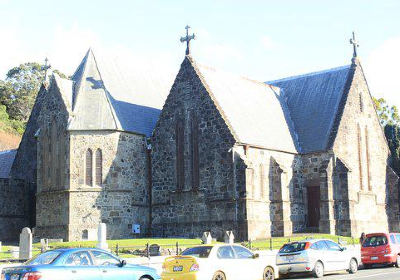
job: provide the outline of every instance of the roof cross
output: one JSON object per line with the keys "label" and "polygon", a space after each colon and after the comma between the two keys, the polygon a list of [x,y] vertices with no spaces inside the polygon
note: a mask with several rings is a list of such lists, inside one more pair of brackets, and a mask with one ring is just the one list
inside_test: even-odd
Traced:
{"label": "roof cross", "polygon": [[188,43],[187,44],[186,53],[186,55],[190,55],[190,41],[193,39],[195,39],[195,34],[189,35],[189,32],[190,26],[187,25],[185,28],[186,30],[186,37],[181,37],[180,41],[183,43],[184,42]]}
{"label": "roof cross", "polygon": [[360,46],[358,41],[357,41],[355,37],[355,33],[353,30],[352,35],[353,35],[351,39],[350,40],[350,44],[354,45],[353,46],[353,58],[356,58],[357,56],[357,48]]}

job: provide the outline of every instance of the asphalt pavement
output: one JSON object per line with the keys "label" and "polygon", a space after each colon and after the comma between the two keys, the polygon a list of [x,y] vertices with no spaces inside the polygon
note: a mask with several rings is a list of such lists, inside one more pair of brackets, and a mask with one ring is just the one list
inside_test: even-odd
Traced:
{"label": "asphalt pavement", "polygon": [[[345,280],[349,279],[358,280],[358,279],[363,280],[400,280],[400,268],[390,267],[376,267],[378,268],[366,269],[361,269],[355,274],[350,274],[344,271],[342,272],[325,274],[327,275],[320,279],[326,280]],[[297,276],[291,276],[289,279],[315,280],[316,279],[309,275]]]}

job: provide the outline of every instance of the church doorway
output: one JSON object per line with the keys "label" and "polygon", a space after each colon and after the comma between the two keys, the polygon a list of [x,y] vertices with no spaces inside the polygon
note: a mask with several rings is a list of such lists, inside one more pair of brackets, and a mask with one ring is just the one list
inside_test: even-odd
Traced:
{"label": "church doorway", "polygon": [[308,208],[308,226],[310,229],[314,229],[318,230],[319,226],[320,216],[320,188],[319,186],[315,186],[313,187],[309,187],[307,188]]}

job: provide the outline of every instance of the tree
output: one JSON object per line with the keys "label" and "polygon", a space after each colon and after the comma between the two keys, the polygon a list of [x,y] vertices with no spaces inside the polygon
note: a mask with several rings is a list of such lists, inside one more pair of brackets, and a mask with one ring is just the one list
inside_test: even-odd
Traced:
{"label": "tree", "polygon": [[[12,120],[20,121],[26,123],[29,117],[29,116],[45,74],[45,66],[37,63],[28,62],[30,63],[25,63],[11,69],[7,73],[5,81],[0,81],[0,103],[6,106],[9,117]],[[66,78],[66,76],[58,71],[56,69],[54,72],[59,74],[61,77]]]}
{"label": "tree", "polygon": [[388,125],[386,124],[393,125],[400,125],[400,118],[398,110],[396,106],[390,106],[385,99],[381,98],[378,99],[374,98],[373,99],[378,115],[380,121],[383,126]]}

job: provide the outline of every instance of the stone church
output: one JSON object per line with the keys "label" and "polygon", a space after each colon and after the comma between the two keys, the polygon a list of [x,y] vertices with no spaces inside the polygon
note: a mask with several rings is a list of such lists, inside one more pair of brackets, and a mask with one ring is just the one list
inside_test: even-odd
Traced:
{"label": "stone church", "polygon": [[23,138],[8,176],[9,186],[18,179],[36,185],[35,191],[25,196],[25,204],[34,201],[34,206],[20,224],[33,226],[35,236],[68,240],[94,239],[99,222],[106,222],[108,238],[128,238],[134,236],[170,237],[174,236],[199,237],[205,231],[211,231],[213,236],[221,239],[225,230],[233,230],[238,240],[244,240],[288,235],[305,232],[317,232],[357,237],[362,232],[399,230],[398,178],[388,164],[389,149],[377,115],[363,70],[356,53],[348,66],[267,82],[256,81],[198,64],[190,54],[188,45],[187,53],[177,74],[172,69],[167,76],[155,68],[144,69],[126,60],[100,54],[90,49],[70,80],[64,79],[49,70],[40,90]]}

